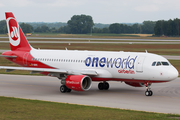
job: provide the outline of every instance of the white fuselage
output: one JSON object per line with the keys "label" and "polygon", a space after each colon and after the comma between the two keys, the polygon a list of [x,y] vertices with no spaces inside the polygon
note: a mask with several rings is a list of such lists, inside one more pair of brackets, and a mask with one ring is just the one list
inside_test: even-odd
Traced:
{"label": "white fuselage", "polygon": [[[120,81],[125,79],[132,80],[145,80],[153,82],[163,82],[172,80],[176,78],[178,74],[177,70],[170,64],[168,60],[161,56],[149,53],[131,52],[118,52],[96,51],[88,51],[66,50],[39,50],[33,49],[29,52],[34,58],[42,63],[43,63],[54,68],[62,69],[66,69],[67,70],[69,74],[76,74],[76,71],[85,70],[93,70],[97,72],[99,74],[95,77],[98,78],[108,78],[114,80]],[[154,61],[156,65],[152,65]]]}

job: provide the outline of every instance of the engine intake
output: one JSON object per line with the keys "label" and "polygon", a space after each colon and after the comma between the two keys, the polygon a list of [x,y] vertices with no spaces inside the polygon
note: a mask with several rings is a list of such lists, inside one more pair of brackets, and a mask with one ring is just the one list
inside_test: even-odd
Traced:
{"label": "engine intake", "polygon": [[92,81],[90,77],[85,75],[68,75],[66,79],[65,84],[68,88],[76,91],[86,91],[90,89],[91,87],[91,85]]}

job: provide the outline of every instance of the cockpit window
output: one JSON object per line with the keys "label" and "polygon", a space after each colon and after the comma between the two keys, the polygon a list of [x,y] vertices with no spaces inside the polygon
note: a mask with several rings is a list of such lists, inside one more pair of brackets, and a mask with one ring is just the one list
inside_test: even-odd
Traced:
{"label": "cockpit window", "polygon": [[156,66],[160,66],[161,64],[161,62],[157,62]]}
{"label": "cockpit window", "polygon": [[153,61],[152,66],[155,66],[156,64],[156,62],[154,62]]}
{"label": "cockpit window", "polygon": [[167,62],[162,62],[161,61],[162,65],[167,66],[169,66],[169,63]]}
{"label": "cockpit window", "polygon": [[159,62],[161,61],[156,62],[156,61],[152,63],[152,66],[162,66],[160,65],[165,66],[169,66],[171,64],[168,62],[161,62],[163,61]]}

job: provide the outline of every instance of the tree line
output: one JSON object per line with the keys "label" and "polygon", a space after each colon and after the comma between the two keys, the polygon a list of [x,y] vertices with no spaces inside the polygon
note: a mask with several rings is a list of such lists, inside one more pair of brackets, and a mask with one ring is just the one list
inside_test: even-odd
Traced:
{"label": "tree line", "polygon": [[167,21],[163,20],[160,20],[156,22],[156,26],[154,27],[154,31],[155,35],[160,36],[180,36],[180,19],[176,18],[177,19],[171,20],[171,19]]}
{"label": "tree line", "polygon": [[[104,27],[103,29],[102,24],[96,24],[95,28],[94,25],[95,25],[91,16],[87,15],[73,15],[70,20],[67,21],[67,24],[61,23],[57,23],[61,26],[59,27],[49,27],[48,24],[42,23],[41,22],[42,26],[38,26],[37,23],[33,26],[31,22],[31,24],[25,23],[20,23],[20,25],[24,33],[59,33],[78,34],[97,33],[105,33],[124,34],[136,34],[140,33],[145,34],[153,34],[156,36],[163,36],[161,35],[170,36],[179,36],[180,34],[180,19],[175,18],[177,19],[171,20],[171,19],[167,21],[163,20],[155,21],[145,21],[141,24],[137,23],[129,25],[125,24],[115,23],[108,25],[106,23],[106,27]],[[0,34],[3,34],[7,33],[6,21],[5,20],[1,20],[3,21],[0,21]],[[101,27],[96,27],[96,26],[100,26]]]}

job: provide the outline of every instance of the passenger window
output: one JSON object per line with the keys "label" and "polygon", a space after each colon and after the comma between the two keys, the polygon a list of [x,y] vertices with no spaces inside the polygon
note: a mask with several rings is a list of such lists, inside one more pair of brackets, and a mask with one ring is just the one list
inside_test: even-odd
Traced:
{"label": "passenger window", "polygon": [[152,66],[155,66],[156,64],[156,62],[154,62],[153,61]]}
{"label": "passenger window", "polygon": [[157,62],[156,66],[160,66],[161,64],[161,62]]}
{"label": "passenger window", "polygon": [[162,65],[167,66],[169,66],[169,63],[167,62],[162,62],[161,61]]}

